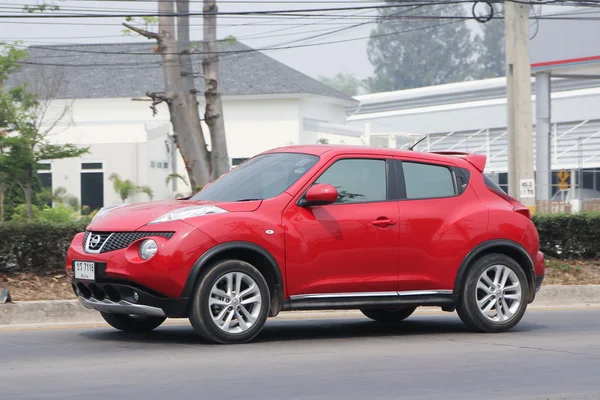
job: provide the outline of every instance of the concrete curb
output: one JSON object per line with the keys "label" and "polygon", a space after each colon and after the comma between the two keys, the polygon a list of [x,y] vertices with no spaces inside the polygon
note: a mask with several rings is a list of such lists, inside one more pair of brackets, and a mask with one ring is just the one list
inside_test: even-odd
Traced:
{"label": "concrete curb", "polygon": [[[76,300],[60,300],[56,301],[41,301],[19,302],[0,305],[0,326],[20,325],[91,323],[100,323],[104,321],[99,313],[85,308]],[[558,285],[554,286],[544,286],[537,295],[536,301],[531,305],[537,307],[556,307],[574,305],[600,304],[600,285],[581,285],[567,286]],[[353,317],[361,314],[356,311],[316,311],[285,313],[280,314],[281,319],[343,317]],[[436,312],[440,309],[422,308],[421,313]]]}

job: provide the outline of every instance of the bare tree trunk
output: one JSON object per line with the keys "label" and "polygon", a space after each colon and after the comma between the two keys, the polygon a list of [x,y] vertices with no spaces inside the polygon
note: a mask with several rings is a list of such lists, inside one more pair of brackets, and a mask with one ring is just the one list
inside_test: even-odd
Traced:
{"label": "bare tree trunk", "polygon": [[166,93],[147,93],[153,100],[155,105],[163,101],[168,104],[171,122],[176,136],[176,142],[184,160],[193,191],[197,185],[204,185],[209,181],[208,162],[204,156],[203,150],[199,147],[194,135],[194,131],[190,123],[187,104],[187,99],[183,86],[175,36],[175,30],[174,5],[173,0],[158,0],[159,22],[159,33],[149,32],[128,24],[122,24],[132,30],[146,37],[158,40],[158,50],[162,57]]}
{"label": "bare tree trunk", "polygon": [[211,176],[211,181],[230,170],[230,163],[227,148],[223,115],[223,110],[219,84],[219,59],[217,51],[217,15],[218,9],[216,4],[216,0],[204,0],[204,5],[203,9],[204,13],[204,51],[203,68],[205,84],[205,94],[206,102],[205,121],[209,128],[211,140],[211,163],[212,167]]}
{"label": "bare tree trunk", "polygon": [[187,96],[188,113],[191,125],[199,147],[203,149],[204,155],[209,173],[211,169],[210,160],[210,154],[208,150],[201,123],[199,113],[199,105],[197,99],[197,92],[194,79],[194,70],[192,60],[190,53],[191,45],[190,41],[189,0],[177,0],[177,13],[180,14],[177,18],[177,40],[182,81],[184,91]]}

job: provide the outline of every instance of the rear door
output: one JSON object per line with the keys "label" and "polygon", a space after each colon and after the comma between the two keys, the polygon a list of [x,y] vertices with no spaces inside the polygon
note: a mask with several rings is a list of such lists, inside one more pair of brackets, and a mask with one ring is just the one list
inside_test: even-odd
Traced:
{"label": "rear door", "polygon": [[398,179],[400,201],[398,202],[399,212],[399,292],[418,291],[432,291],[442,293],[452,290],[457,271],[463,259],[479,240],[483,238],[487,229],[488,213],[477,197],[473,189],[469,187],[470,172],[457,167],[449,162],[446,164],[416,159],[403,159],[395,162]]}

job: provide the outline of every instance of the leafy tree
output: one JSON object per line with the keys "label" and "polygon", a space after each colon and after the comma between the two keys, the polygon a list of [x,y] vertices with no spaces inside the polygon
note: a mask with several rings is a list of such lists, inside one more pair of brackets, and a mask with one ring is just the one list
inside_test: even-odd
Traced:
{"label": "leafy tree", "polygon": [[[427,16],[427,19],[410,19],[402,18],[403,8],[388,8],[378,10],[381,18],[371,35],[368,46],[368,57],[374,68],[375,75],[367,80],[369,91],[374,92],[389,91],[435,85],[472,79],[475,73],[475,56],[476,52],[469,28],[463,20],[449,19],[435,19],[441,16],[464,16],[466,11],[461,4],[424,5],[417,10],[419,16]],[[394,2],[387,0],[388,4]]]}
{"label": "leafy tree", "polygon": [[[479,49],[478,63],[479,69],[477,77],[482,79],[505,76],[505,31],[504,20],[500,19],[493,19],[480,25],[482,31],[482,35],[477,37],[477,42]],[[498,13],[499,6],[495,5],[495,13]]]}
{"label": "leafy tree", "polygon": [[334,77],[319,76],[319,80],[325,84],[339,91],[351,96],[357,96],[364,87],[364,82],[359,79],[354,75],[346,72],[338,72]]}
{"label": "leafy tree", "polygon": [[124,203],[130,197],[135,194],[142,193],[146,194],[151,200],[153,197],[153,193],[152,189],[147,186],[140,186],[136,185],[130,180],[123,180],[117,173],[112,173],[109,178],[113,183],[113,187],[115,191],[119,196]]}
{"label": "leafy tree", "polygon": [[[15,85],[8,89],[4,88],[4,84],[12,73],[18,70],[20,63],[27,55],[26,51],[20,50],[15,46],[0,42],[0,215],[0,222],[4,216],[4,190],[9,185],[16,185],[23,191],[28,212],[28,219],[33,217],[33,204],[35,196],[34,187],[37,177],[36,170],[40,161],[47,160],[77,157],[88,152],[88,148],[78,148],[72,144],[56,145],[48,142],[47,137],[57,124],[69,112],[69,107],[65,107],[55,121],[48,121],[46,115],[57,92],[58,88],[51,79],[43,79],[36,91],[30,91],[28,83],[23,83]],[[47,123],[46,127],[42,129],[42,123]]]}

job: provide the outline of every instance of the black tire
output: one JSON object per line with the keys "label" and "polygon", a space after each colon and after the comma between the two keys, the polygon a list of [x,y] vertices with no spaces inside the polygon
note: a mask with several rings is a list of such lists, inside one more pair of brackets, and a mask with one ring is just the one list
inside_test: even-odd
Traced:
{"label": "black tire", "polygon": [[361,309],[360,311],[367,317],[378,322],[393,323],[401,322],[413,314],[417,307],[406,307],[406,308],[372,309]]}
{"label": "black tire", "polygon": [[150,332],[160,326],[166,319],[165,317],[156,317],[121,314],[107,313],[101,312],[101,315],[108,324],[117,329],[125,332],[134,333]]}
{"label": "black tire", "polygon": [[[525,314],[529,299],[530,291],[527,278],[521,266],[512,258],[502,254],[488,254],[477,260],[468,271],[466,279],[461,292],[461,296],[457,304],[457,312],[461,319],[468,328],[475,331],[488,333],[503,332],[509,331],[517,325]],[[509,309],[515,307],[514,313],[505,321],[493,321],[487,318],[477,304],[478,296],[484,298],[488,295],[477,287],[478,281],[484,272],[494,266],[503,266],[513,271],[517,278],[520,285],[521,293],[521,299],[518,305],[510,300],[504,300]],[[498,318],[498,311],[495,304],[489,312],[495,313]],[[490,302],[497,304],[496,296],[494,296]],[[505,306],[500,306],[500,311],[504,313]],[[482,303],[488,307],[490,303]],[[506,295],[503,292],[502,297]]]}
{"label": "black tire", "polygon": [[[210,342],[221,344],[236,344],[248,342],[256,337],[262,329],[268,317],[270,306],[270,294],[267,282],[261,273],[251,264],[237,260],[223,260],[212,266],[202,276],[196,286],[192,301],[189,319],[196,332]],[[251,278],[256,285],[260,299],[260,306],[255,304],[250,307],[258,307],[257,309],[251,308],[249,313],[256,313],[256,319],[247,330],[239,332],[225,332],[213,319],[213,313],[230,312],[224,309],[230,309],[234,312],[233,301],[230,306],[209,305],[211,290],[215,284],[220,284],[226,275],[231,273],[241,273]],[[244,330],[236,316],[235,322],[230,319],[231,323]],[[239,305],[238,310],[244,305]],[[243,309],[248,312],[248,307]]]}

